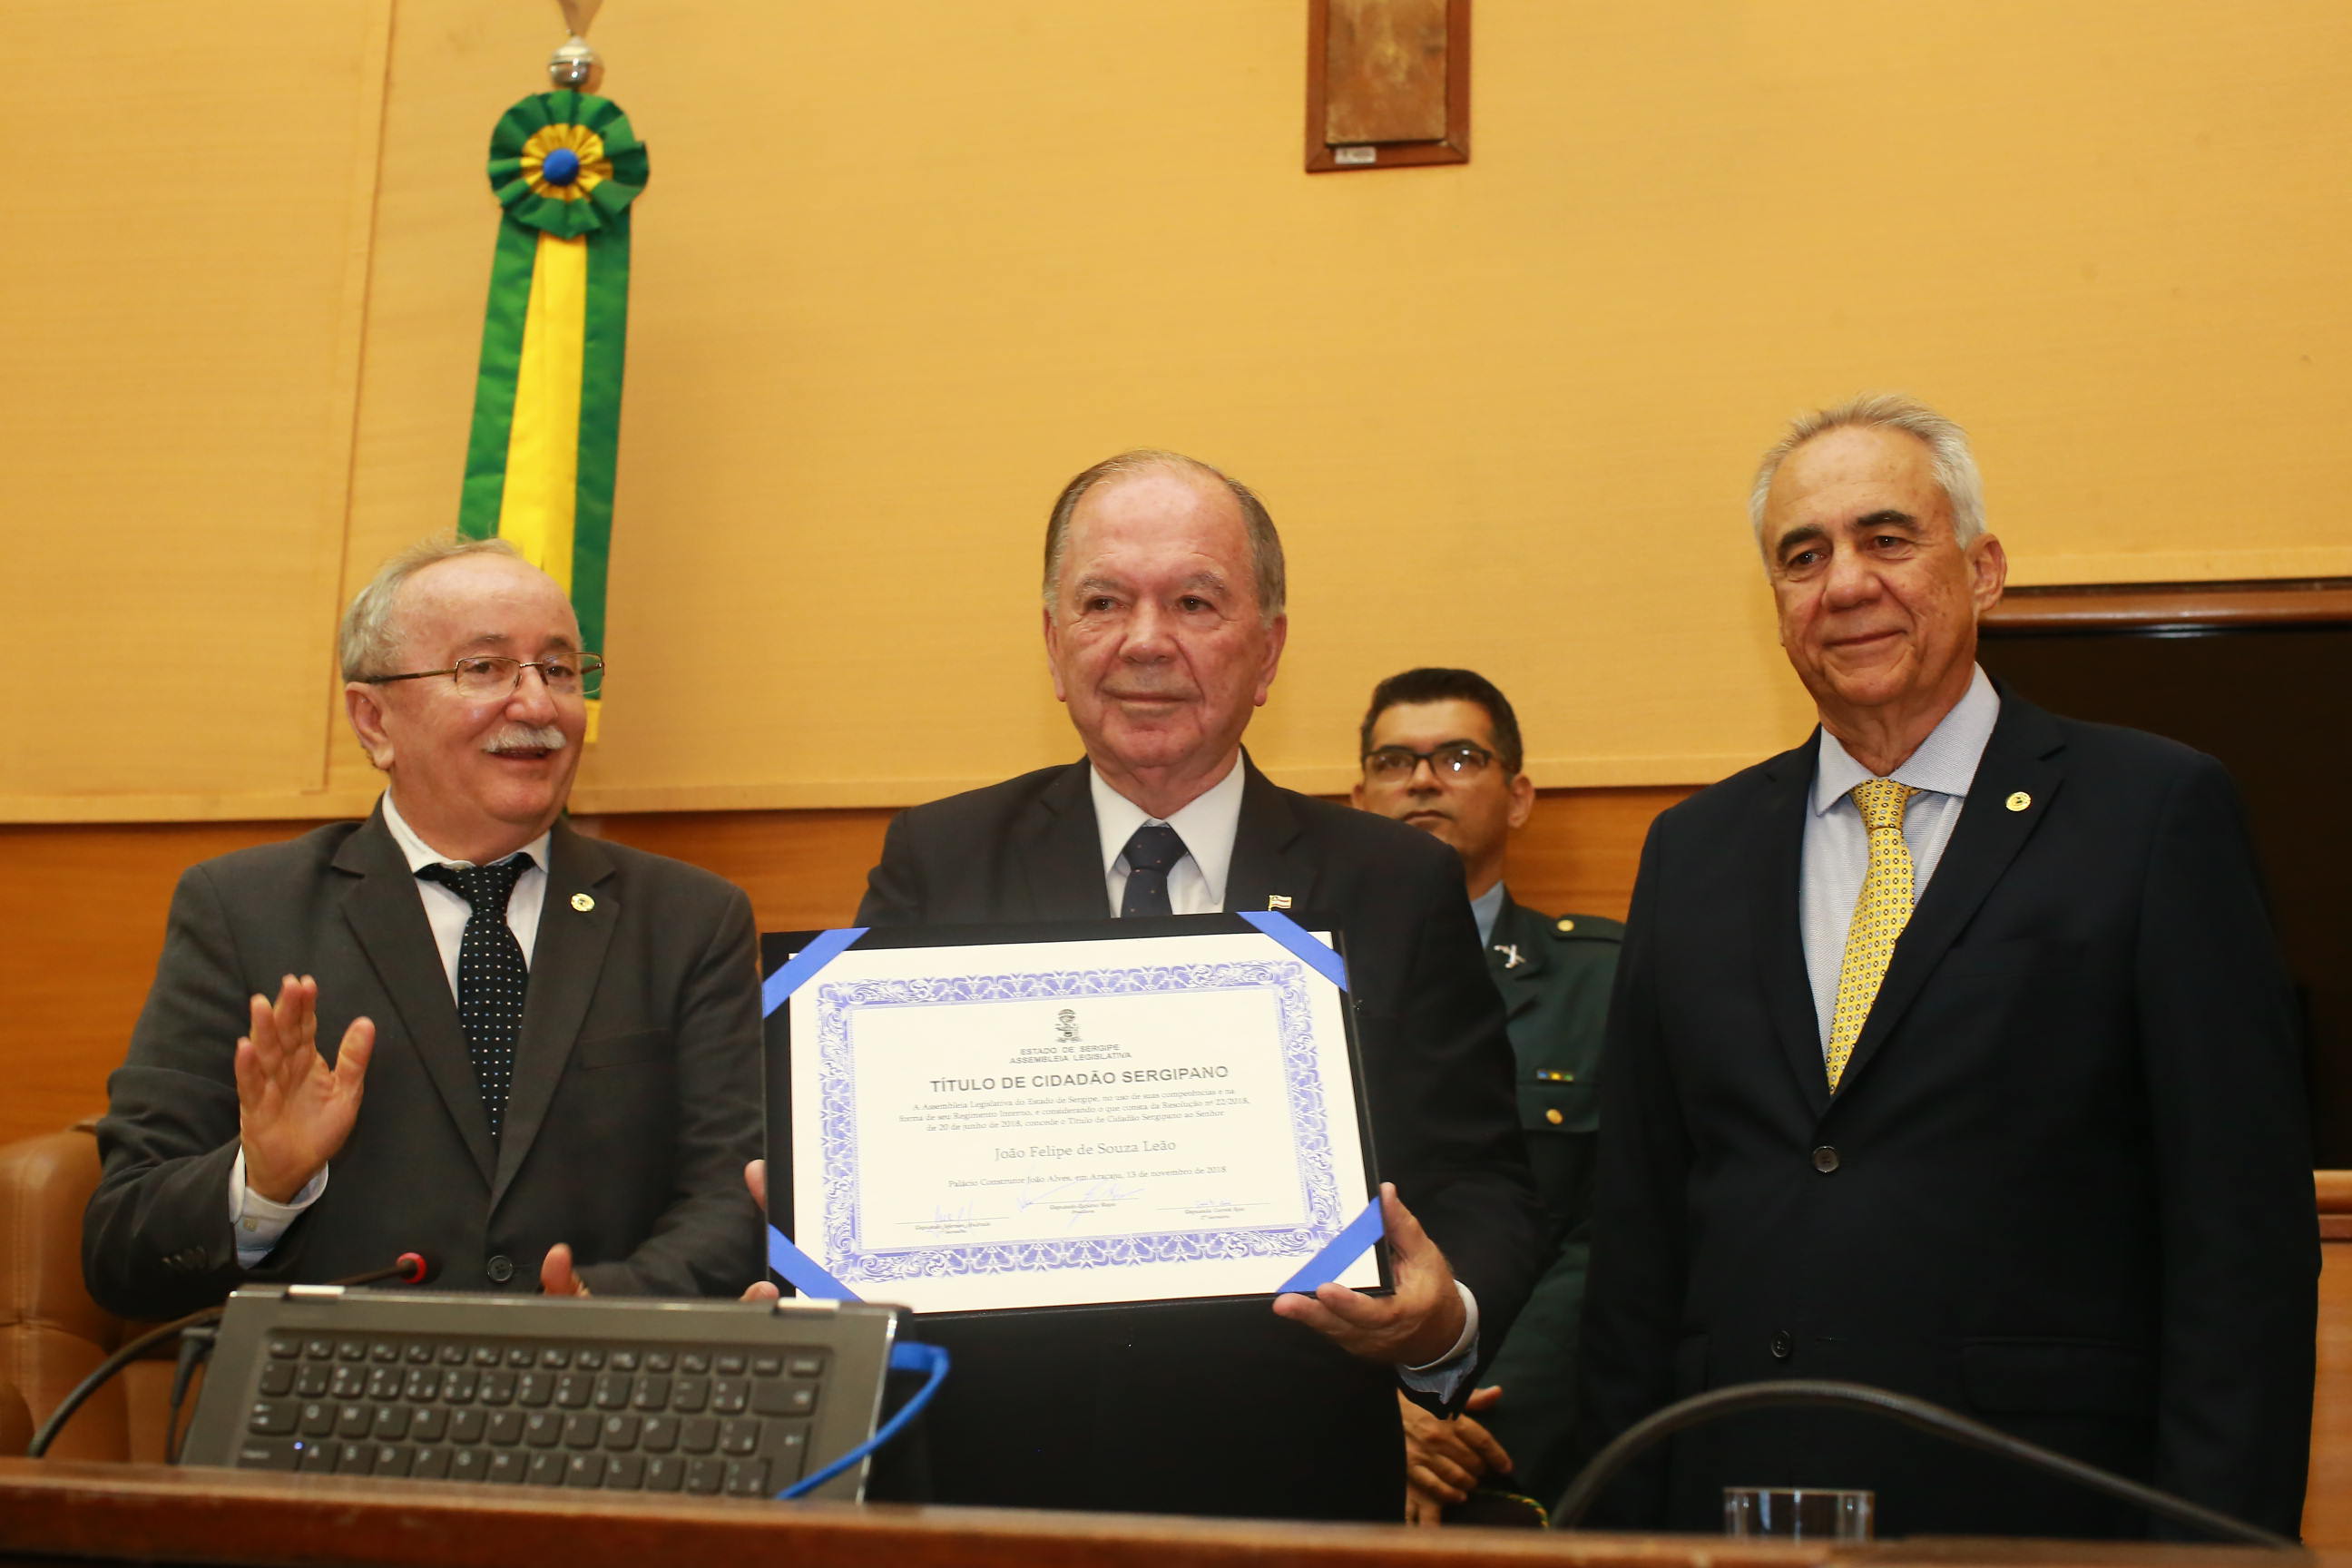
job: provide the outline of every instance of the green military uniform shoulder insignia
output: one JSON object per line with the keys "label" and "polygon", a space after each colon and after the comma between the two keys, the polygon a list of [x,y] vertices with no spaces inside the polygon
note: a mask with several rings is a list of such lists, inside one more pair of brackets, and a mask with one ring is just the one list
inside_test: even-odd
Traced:
{"label": "green military uniform shoulder insignia", "polygon": [[1623,941],[1624,928],[1621,922],[1596,915],[1564,915],[1548,921],[1548,928],[1554,940],[1563,942],[1588,940],[1620,942]]}

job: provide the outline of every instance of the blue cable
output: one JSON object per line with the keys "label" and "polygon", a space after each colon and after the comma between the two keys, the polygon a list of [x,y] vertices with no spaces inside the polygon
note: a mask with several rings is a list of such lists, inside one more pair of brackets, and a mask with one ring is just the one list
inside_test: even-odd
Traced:
{"label": "blue cable", "polygon": [[803,1497],[891,1441],[929,1401],[949,1372],[949,1354],[943,1347],[904,1341],[894,1345],[889,1357],[890,1371],[928,1373],[928,1382],[868,1439],[822,1468],[776,1494],[776,1500],[789,1500]]}

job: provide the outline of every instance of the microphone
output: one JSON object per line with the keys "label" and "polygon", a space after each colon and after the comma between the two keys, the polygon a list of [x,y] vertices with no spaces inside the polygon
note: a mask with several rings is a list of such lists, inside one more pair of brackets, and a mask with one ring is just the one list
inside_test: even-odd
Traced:
{"label": "microphone", "polygon": [[1998,1430],[1925,1400],[1875,1386],[1842,1381],[1793,1379],[1728,1385],[1691,1396],[1660,1409],[1625,1429],[1589,1461],[1552,1510],[1551,1529],[1576,1530],[1588,1509],[1638,1456],[1668,1436],[1733,1413],[1772,1408],[1836,1408],[1882,1416],[1956,1444],[1997,1455],[2033,1470],[2070,1481],[2230,1542],[2291,1552],[2298,1550],[2297,1543],[2210,1509]]}
{"label": "microphone", "polygon": [[[97,1389],[152,1346],[175,1334],[218,1319],[226,1310],[226,1301],[167,1322],[125,1343],[98,1366],[66,1395],[36,1434],[26,1451],[26,1458],[41,1458],[71,1416]],[[411,1251],[401,1254],[391,1266],[357,1274],[312,1289],[341,1289],[394,1279],[406,1284],[425,1284],[437,1269],[425,1254]],[[184,1364],[177,1382],[183,1393],[191,1366]]]}
{"label": "microphone", "polygon": [[347,1277],[312,1289],[337,1289],[363,1286],[393,1279],[405,1284],[419,1285],[428,1282],[437,1271],[436,1265],[420,1252],[404,1252],[390,1266]]}

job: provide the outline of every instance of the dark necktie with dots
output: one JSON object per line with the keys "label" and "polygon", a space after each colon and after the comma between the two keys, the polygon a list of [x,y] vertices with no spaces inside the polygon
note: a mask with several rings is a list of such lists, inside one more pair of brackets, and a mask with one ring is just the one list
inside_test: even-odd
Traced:
{"label": "dark necktie with dots", "polygon": [[1176,830],[1163,823],[1148,822],[1136,829],[1122,851],[1129,868],[1120,908],[1121,918],[1171,914],[1172,910],[1168,889],[1168,876],[1171,868],[1189,852]]}
{"label": "dark necktie with dots", "polygon": [[472,906],[460,942],[457,984],[458,1016],[494,1139],[499,1135],[508,1100],[528,977],[525,957],[507,921],[508,900],[520,876],[535,864],[528,854],[520,853],[489,866],[434,865],[422,868],[415,874],[451,888]]}

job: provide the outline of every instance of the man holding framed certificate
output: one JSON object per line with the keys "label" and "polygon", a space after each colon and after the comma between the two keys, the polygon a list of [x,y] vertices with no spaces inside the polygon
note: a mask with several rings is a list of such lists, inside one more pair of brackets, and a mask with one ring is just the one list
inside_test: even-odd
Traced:
{"label": "man holding framed certificate", "polygon": [[1241,752],[1242,731],[1273,684],[1286,631],[1281,546],[1264,508],[1245,488],[1192,458],[1146,450],[1107,459],[1069,482],[1054,509],[1045,551],[1044,633],[1055,686],[1085,744],[1087,759],[917,808],[894,821],[856,920],[861,926],[964,925],[1294,910],[1340,927],[1371,1142],[1393,1193],[1384,1204],[1394,1290],[1367,1295],[1335,1284],[1275,1300],[1184,1300],[971,1316],[926,1326],[956,1354],[957,1371],[931,1418],[930,1472],[940,1501],[1255,1516],[1396,1520],[1402,1516],[1402,1461],[1392,1390],[1457,1408],[1478,1359],[1502,1339],[1538,1271],[1543,1228],[1516,1124],[1511,1050],[1452,851],[1403,825],[1276,788]]}

